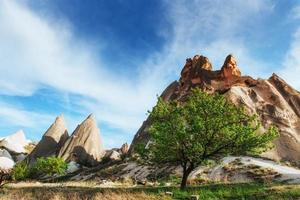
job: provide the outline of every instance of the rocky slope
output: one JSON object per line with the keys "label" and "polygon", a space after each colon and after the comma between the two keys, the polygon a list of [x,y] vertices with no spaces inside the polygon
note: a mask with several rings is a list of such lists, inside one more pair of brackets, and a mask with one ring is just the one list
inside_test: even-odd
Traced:
{"label": "rocky slope", "polygon": [[68,138],[68,132],[66,128],[64,117],[61,115],[56,118],[55,121],[48,129],[44,134],[41,140],[29,155],[27,158],[30,164],[34,163],[37,158],[42,157],[47,157],[53,155],[57,155],[62,146],[66,141]]}
{"label": "rocky slope", "polygon": [[[165,101],[175,100],[184,101],[186,96],[190,93],[191,88],[198,87],[205,91],[212,93],[217,92],[225,95],[232,102],[237,105],[243,105],[252,113],[256,113],[260,118],[265,129],[271,123],[277,126],[280,131],[280,137],[275,142],[275,147],[272,151],[268,152],[263,155],[271,159],[289,161],[299,165],[300,159],[300,93],[275,74],[268,79],[254,79],[248,76],[243,76],[238,68],[235,58],[231,55],[227,56],[221,69],[213,71],[212,66],[207,57],[197,55],[192,58],[188,58],[181,72],[181,76],[179,80],[172,83],[165,89],[161,96]],[[135,145],[139,143],[146,143],[150,140],[147,130],[149,126],[148,120],[146,120],[136,134],[133,140],[129,151],[133,154]]]}
{"label": "rocky slope", "polygon": [[101,159],[104,155],[104,150],[100,136],[100,132],[97,125],[94,115],[89,115],[81,124],[77,126],[77,127],[73,133],[63,145],[58,154],[59,157],[61,157],[67,161],[74,161],[81,164],[93,166],[97,164]]}

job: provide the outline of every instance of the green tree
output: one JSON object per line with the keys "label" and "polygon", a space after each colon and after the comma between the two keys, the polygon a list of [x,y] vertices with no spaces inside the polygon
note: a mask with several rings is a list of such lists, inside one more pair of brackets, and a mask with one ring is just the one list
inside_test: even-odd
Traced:
{"label": "green tree", "polygon": [[22,161],[17,163],[16,163],[12,170],[11,175],[13,180],[15,180],[19,181],[24,180],[30,177],[30,169],[26,163],[27,162]]}
{"label": "green tree", "polygon": [[181,190],[186,187],[188,176],[197,166],[202,164],[209,159],[213,159],[228,155],[235,155],[258,154],[273,147],[272,141],[278,136],[278,129],[271,125],[268,130],[263,133],[260,129],[261,125],[258,120],[257,116],[246,114],[244,107],[238,107],[227,101],[221,94],[209,94],[198,89],[193,89],[184,103],[176,101],[165,102],[159,98],[157,104],[150,113],[150,126],[149,130],[151,141],[147,146],[148,153],[147,158],[158,163],[167,163],[180,164],[183,169],[183,174],[181,184]]}
{"label": "green tree", "polygon": [[34,173],[38,173],[45,174],[52,176],[52,175],[57,174],[61,175],[65,174],[65,173],[67,169],[67,164],[63,159],[58,157],[50,156],[50,157],[43,158],[45,157],[38,158],[32,170]]}

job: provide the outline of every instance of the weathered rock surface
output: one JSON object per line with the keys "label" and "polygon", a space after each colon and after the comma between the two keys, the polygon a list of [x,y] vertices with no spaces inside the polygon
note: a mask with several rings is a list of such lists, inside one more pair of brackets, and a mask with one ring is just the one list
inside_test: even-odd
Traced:
{"label": "weathered rock surface", "polygon": [[55,121],[48,129],[44,134],[41,140],[40,141],[33,150],[28,156],[28,160],[30,164],[34,163],[37,158],[41,157],[56,156],[64,143],[65,143],[68,138],[68,132],[65,123],[64,117],[61,115],[56,118]]}
{"label": "weathered rock surface", "polygon": [[0,139],[0,148],[2,148],[6,149],[10,152],[17,153],[26,153],[26,151],[24,148],[26,145],[30,143],[30,140],[27,140],[23,131],[21,130],[20,130],[15,133],[6,137]]}
{"label": "weathered rock surface", "polygon": [[121,147],[119,151],[120,154],[127,154],[129,150],[129,145],[126,143],[124,143]]}
{"label": "weathered rock surface", "polygon": [[[245,105],[249,112],[258,114],[265,129],[271,123],[277,126],[280,131],[280,137],[275,142],[275,149],[262,155],[269,158],[279,160],[289,161],[300,165],[300,93],[287,84],[287,83],[274,73],[268,80],[258,79],[256,80],[248,76],[242,76],[233,55],[228,55],[221,70],[212,71],[210,62],[205,56],[196,56],[192,59],[187,59],[186,63],[181,73],[181,77],[179,82],[175,81],[168,86],[161,96],[166,101],[173,100],[184,101],[186,96],[190,93],[191,88],[198,87],[210,93],[217,92],[223,94],[236,105]],[[146,144],[149,140],[149,135],[147,131],[150,122],[146,120],[136,134],[133,140],[130,149],[130,153],[134,152],[135,144],[142,143]]]}
{"label": "weathered rock surface", "polygon": [[0,170],[5,169],[11,169],[14,165],[15,163],[12,157],[9,152],[5,149],[0,149]]}
{"label": "weathered rock surface", "polygon": [[104,150],[100,136],[100,130],[98,129],[96,121],[94,116],[92,114],[79,125],[77,127],[73,133],[64,144],[60,150],[57,156],[61,157],[67,161],[74,161],[80,164],[93,166],[97,164],[101,159],[104,155]]}
{"label": "weathered rock surface", "polygon": [[0,157],[0,170],[5,169],[9,169],[14,168],[12,167],[16,164],[15,163],[13,160],[6,157]]}
{"label": "weathered rock surface", "polygon": [[117,151],[113,150],[106,153],[108,154],[106,156],[112,161],[121,160],[121,154]]}
{"label": "weathered rock surface", "polygon": [[10,159],[13,160],[13,159],[9,152],[5,149],[0,149],[0,157],[5,157]]}

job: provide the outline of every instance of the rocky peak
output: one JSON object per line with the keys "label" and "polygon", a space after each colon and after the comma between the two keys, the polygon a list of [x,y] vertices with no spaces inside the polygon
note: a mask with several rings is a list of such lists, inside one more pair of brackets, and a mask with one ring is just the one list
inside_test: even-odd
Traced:
{"label": "rocky peak", "polygon": [[[207,58],[196,55],[191,59],[187,59],[184,67],[181,73],[181,77],[179,82],[175,81],[168,86],[161,95],[164,101],[177,101],[184,102],[190,93],[191,89],[196,87],[211,93],[219,93],[224,94],[229,101],[239,106],[244,106],[249,113],[256,114],[260,119],[264,128],[268,128],[269,124],[271,123],[278,127],[280,132],[280,137],[274,142],[275,148],[264,155],[269,158],[297,163],[300,167],[300,93],[288,84],[275,73],[268,79],[258,79],[256,80],[249,76],[242,76],[235,59],[231,54],[227,56],[221,70],[211,70],[211,67],[202,67],[205,66],[210,66]],[[149,128],[150,122],[147,118],[137,132],[131,144],[129,152],[134,153],[135,145],[142,143],[146,145],[150,141]]]}
{"label": "rocky peak", "polygon": [[180,84],[183,89],[191,84],[195,84],[200,83],[202,82],[201,75],[207,71],[211,71],[212,70],[212,66],[208,58],[204,56],[200,55],[196,55],[192,58],[194,59],[188,58],[186,59],[186,63],[183,68],[181,72]]}
{"label": "rocky peak", "polygon": [[100,161],[104,154],[104,150],[100,136],[100,131],[98,127],[97,128],[97,123],[94,115],[90,114],[81,124],[77,126],[77,127],[69,139],[65,143],[59,152],[58,156],[68,161],[74,161],[78,163],[91,166],[95,165]]}
{"label": "rocky peak", "polygon": [[25,153],[26,151],[23,147],[30,143],[30,141],[26,139],[25,135],[23,131],[24,130],[20,130],[15,133],[6,137],[2,138],[0,138],[0,147],[4,148],[10,151],[10,152],[19,153]]}
{"label": "rocky peak", "polygon": [[127,154],[129,149],[129,145],[126,143],[125,143],[121,146],[120,151],[120,153],[123,154]]}
{"label": "rocky peak", "polygon": [[238,68],[236,60],[233,56],[233,54],[232,56],[231,54],[227,56],[223,65],[221,69],[222,76],[226,78],[229,78],[233,76],[241,76],[241,73],[239,69]]}
{"label": "rocky peak", "polygon": [[192,60],[192,68],[198,68],[208,70],[212,70],[212,66],[207,57],[201,55],[199,56],[200,55],[195,55]]}
{"label": "rocky peak", "polygon": [[33,164],[37,158],[41,157],[45,157],[53,155],[56,155],[62,146],[66,141],[68,138],[68,133],[63,115],[57,116],[54,122],[47,130],[44,134],[41,140],[29,155],[28,160],[30,164]]}

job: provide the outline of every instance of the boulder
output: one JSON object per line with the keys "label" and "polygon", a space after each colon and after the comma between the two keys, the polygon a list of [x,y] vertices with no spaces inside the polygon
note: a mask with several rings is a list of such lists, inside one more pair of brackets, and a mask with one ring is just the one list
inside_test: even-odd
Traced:
{"label": "boulder", "polygon": [[61,115],[55,119],[55,121],[48,129],[44,134],[41,140],[40,141],[28,156],[28,160],[30,164],[34,163],[37,158],[41,157],[56,156],[64,143],[65,143],[68,138],[68,132],[65,123],[64,117]]}
{"label": "boulder", "polygon": [[72,173],[80,169],[80,165],[77,163],[73,161],[72,161],[68,163],[67,168],[67,173]]}
{"label": "boulder", "polygon": [[[224,94],[228,100],[239,106],[242,105],[246,107],[249,113],[257,114],[261,120],[263,127],[267,129],[270,124],[273,124],[279,128],[280,134],[279,138],[275,142],[275,148],[261,155],[273,159],[287,161],[300,165],[300,93],[289,85],[282,79],[274,73],[269,79],[254,79],[248,76],[242,76],[235,59],[232,55],[228,55],[221,69],[214,71],[205,69],[192,64],[202,56],[197,56],[193,59],[188,59],[181,73],[181,77],[177,86],[175,81],[163,92],[162,96],[164,101],[169,101],[174,100],[184,102],[191,89],[197,87],[209,93],[217,93]],[[135,136],[130,147],[130,154],[134,153],[135,146],[140,143],[147,144],[150,139],[148,131],[150,123],[147,119],[138,131]],[[196,66],[197,70],[194,69]]]}
{"label": "boulder", "polygon": [[14,168],[12,167],[16,164],[15,163],[12,159],[5,157],[0,157],[0,169],[9,169]]}
{"label": "boulder", "polygon": [[113,150],[113,151],[110,152],[109,156],[108,156],[110,160],[114,161],[117,160],[121,160],[121,154],[118,152]]}
{"label": "boulder", "polygon": [[58,156],[69,162],[74,161],[80,164],[88,166],[93,166],[97,165],[105,153],[100,136],[100,130],[98,129],[95,117],[91,114],[79,125],[77,127],[73,133],[68,139],[63,146],[59,152]]}
{"label": "boulder", "polygon": [[0,149],[0,157],[5,157],[10,159],[13,160],[13,159],[9,152],[5,149]]}
{"label": "boulder", "polygon": [[30,143],[30,140],[27,140],[23,131],[21,130],[20,130],[15,133],[6,137],[2,138],[0,141],[0,148],[4,148],[11,152],[16,153],[26,153],[26,151],[24,148],[26,145]]}

